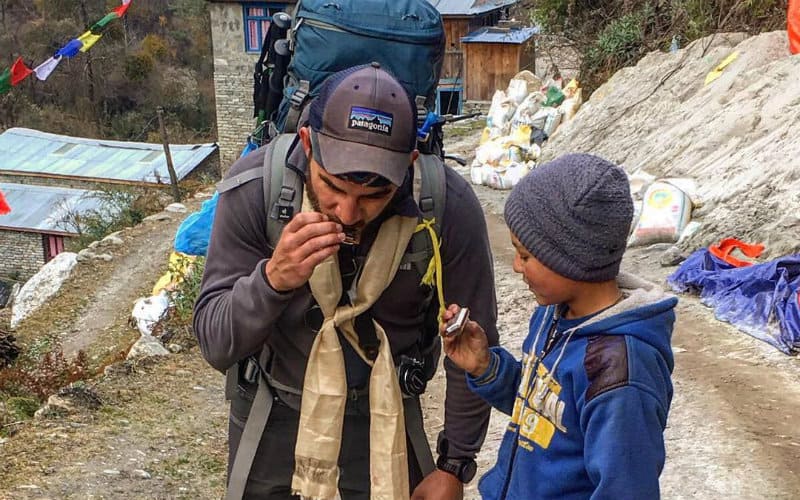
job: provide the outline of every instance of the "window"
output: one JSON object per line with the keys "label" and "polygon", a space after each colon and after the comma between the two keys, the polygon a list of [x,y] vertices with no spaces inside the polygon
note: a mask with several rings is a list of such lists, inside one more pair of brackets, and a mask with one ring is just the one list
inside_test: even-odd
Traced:
{"label": "window", "polygon": [[264,3],[243,3],[244,20],[245,48],[247,52],[261,52],[262,48],[262,44],[271,23],[272,15],[283,10],[285,6],[284,4]]}

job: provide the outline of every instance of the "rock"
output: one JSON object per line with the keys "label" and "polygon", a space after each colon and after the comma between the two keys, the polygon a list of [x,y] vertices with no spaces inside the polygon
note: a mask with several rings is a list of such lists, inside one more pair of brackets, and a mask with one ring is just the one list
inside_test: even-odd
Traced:
{"label": "rock", "polygon": [[89,249],[94,249],[100,245],[100,241],[92,241],[88,246]]}
{"label": "rock", "polygon": [[98,256],[91,249],[85,248],[78,253],[76,259],[79,262],[84,262],[95,258]]}
{"label": "rock", "polygon": [[137,360],[154,356],[165,356],[171,354],[160,342],[150,335],[142,335],[138,341],[134,345],[128,353],[127,360]]}
{"label": "rock", "polygon": [[63,252],[42,267],[40,271],[26,282],[15,299],[12,311],[11,325],[12,329],[17,327],[22,320],[46,302],[50,298],[57,293],[63,283],[70,275],[77,262],[77,254],[69,252]]}
{"label": "rock", "polygon": [[109,262],[113,260],[113,256],[109,254],[106,253],[104,254],[95,255],[93,258],[97,260],[102,260],[106,262]]}
{"label": "rock", "polygon": [[172,343],[167,346],[167,347],[169,351],[175,354],[179,353],[183,351],[183,346],[182,346],[178,344]]}
{"label": "rock", "polygon": [[121,474],[119,470],[113,469],[105,469],[107,470],[103,470],[103,474],[110,475],[119,475]]}
{"label": "rock", "polygon": [[209,199],[213,197],[213,194],[204,192],[199,192],[195,194],[193,198],[198,200],[203,199]]}
{"label": "rock", "polygon": [[136,469],[132,471],[132,476],[137,478],[146,480],[151,479],[151,475],[147,471],[139,469]]}
{"label": "rock", "polygon": [[124,241],[120,238],[116,236],[109,235],[99,242],[99,246],[119,246],[124,244]]}
{"label": "rock", "polygon": [[180,203],[173,203],[167,206],[163,209],[167,212],[176,213],[183,213],[187,212],[187,210],[186,206]]}
{"label": "rock", "polygon": [[158,213],[144,218],[143,221],[151,222],[164,221],[171,220],[172,217],[168,214],[161,212],[163,213]]}
{"label": "rock", "polygon": [[50,416],[57,415],[68,415],[74,413],[76,409],[72,401],[57,395],[53,395],[48,398],[47,403],[41,408],[35,412],[34,417],[36,419],[44,419]]}
{"label": "rock", "polygon": [[660,263],[662,267],[670,267],[678,265],[686,259],[686,256],[680,248],[676,246],[672,246],[667,250],[663,253],[660,259]]}

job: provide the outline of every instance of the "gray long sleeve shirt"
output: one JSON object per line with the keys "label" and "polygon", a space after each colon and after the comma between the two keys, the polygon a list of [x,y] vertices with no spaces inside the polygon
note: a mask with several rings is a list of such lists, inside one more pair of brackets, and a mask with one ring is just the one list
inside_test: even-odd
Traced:
{"label": "gray long sleeve shirt", "polygon": [[[261,179],[255,179],[219,196],[201,289],[195,308],[194,327],[203,355],[214,368],[223,371],[252,354],[257,354],[266,342],[272,351],[271,374],[275,380],[291,387],[302,388],[307,359],[315,334],[306,313],[316,304],[307,285],[287,293],[280,293],[271,288],[265,276],[265,265],[270,256],[266,227],[267,210],[264,206]],[[491,346],[498,343],[492,257],[483,212],[472,189],[460,175],[446,168],[446,200],[442,232],[443,290],[446,303],[456,303],[470,308],[471,317],[485,328]],[[398,270],[397,275],[372,308],[373,317],[385,329],[395,357],[414,349],[422,336],[425,299],[430,291],[419,285],[419,274],[414,268]],[[450,443],[449,456],[455,458],[474,458],[484,439],[490,412],[488,405],[468,389],[464,372],[445,359],[447,382],[445,409],[445,433]],[[236,162],[228,173],[229,177],[262,165],[266,148],[261,148]],[[306,160],[301,148],[295,148],[287,161],[304,169]],[[363,247],[370,241],[366,229]]]}

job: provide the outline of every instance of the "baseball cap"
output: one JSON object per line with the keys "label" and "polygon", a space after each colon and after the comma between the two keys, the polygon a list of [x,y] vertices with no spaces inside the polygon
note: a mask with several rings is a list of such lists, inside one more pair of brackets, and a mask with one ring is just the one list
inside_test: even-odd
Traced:
{"label": "baseball cap", "polygon": [[416,107],[406,90],[396,78],[380,67],[379,62],[347,69],[330,76],[321,86],[319,95],[311,105],[309,117],[314,158],[327,172],[336,175],[364,172],[380,175],[396,186],[402,185],[410,165],[410,155],[416,146]]}

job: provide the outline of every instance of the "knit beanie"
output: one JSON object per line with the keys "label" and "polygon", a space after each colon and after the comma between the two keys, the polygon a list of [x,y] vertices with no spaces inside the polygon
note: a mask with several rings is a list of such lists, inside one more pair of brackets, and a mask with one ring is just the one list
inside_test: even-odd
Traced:
{"label": "knit beanie", "polygon": [[568,154],[540,166],[524,177],[510,193],[505,206],[505,220],[510,230],[530,253],[545,266],[560,275],[577,281],[600,282],[614,279],[618,274],[633,216],[633,205],[627,176],[623,169],[599,157],[587,154]]}

